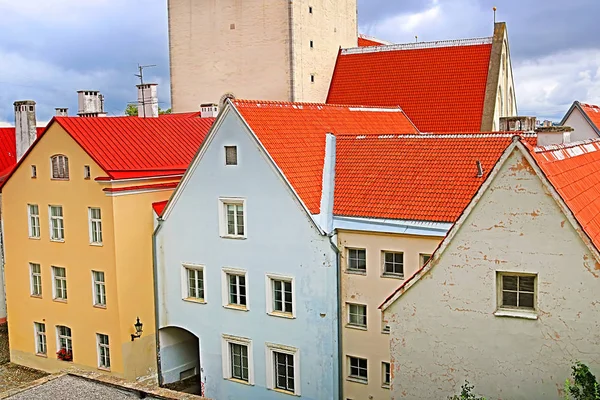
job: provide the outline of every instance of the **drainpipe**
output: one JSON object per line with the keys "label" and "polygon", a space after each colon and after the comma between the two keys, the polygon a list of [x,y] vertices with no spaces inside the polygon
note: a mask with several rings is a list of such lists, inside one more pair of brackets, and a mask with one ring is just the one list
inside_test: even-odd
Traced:
{"label": "drainpipe", "polygon": [[326,236],[329,238],[332,249],[336,252],[336,277],[337,299],[336,306],[337,304],[338,330],[337,332],[338,336],[338,374],[338,397],[342,399],[343,387],[342,373],[343,361],[342,328],[343,328],[341,310],[342,310],[341,287],[341,274],[340,269],[341,265],[340,254],[337,244],[333,239],[337,237],[337,233],[335,230]]}
{"label": "drainpipe", "polygon": [[159,325],[159,298],[158,279],[157,281],[158,273],[157,246],[157,235],[161,229],[163,220],[159,217],[158,219],[158,224],[153,233],[152,238],[153,264],[153,281],[154,285],[155,325],[156,350],[157,358],[157,363],[158,385],[162,388],[163,382],[161,363],[160,348]]}
{"label": "drainpipe", "polygon": [[292,102],[296,101],[295,96],[295,85],[294,66],[295,59],[294,54],[294,21],[293,4],[293,0],[289,0],[289,6],[288,10],[289,18],[289,27],[290,49],[290,101]]}

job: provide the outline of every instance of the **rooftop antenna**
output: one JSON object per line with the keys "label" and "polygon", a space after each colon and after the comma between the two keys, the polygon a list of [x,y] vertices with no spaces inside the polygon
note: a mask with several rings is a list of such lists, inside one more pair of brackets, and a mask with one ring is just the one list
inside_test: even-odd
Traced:
{"label": "rooftop antenna", "polygon": [[497,8],[495,5],[493,8],[494,20],[494,24],[496,24],[496,16]]}
{"label": "rooftop antenna", "polygon": [[156,65],[141,65],[138,63],[139,74],[133,74],[137,77],[140,78],[140,82],[142,91],[142,99],[143,117],[146,118],[145,101],[144,87],[143,74],[143,70],[146,68],[156,67]]}
{"label": "rooftop antenna", "polygon": [[419,36],[415,35],[415,41],[418,42],[418,37]]}

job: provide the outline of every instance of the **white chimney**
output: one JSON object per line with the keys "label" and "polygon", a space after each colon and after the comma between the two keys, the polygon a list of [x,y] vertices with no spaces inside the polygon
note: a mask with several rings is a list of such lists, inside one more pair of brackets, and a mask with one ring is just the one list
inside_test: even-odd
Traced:
{"label": "white chimney", "polygon": [[36,124],[35,101],[26,100],[24,101],[17,101],[14,103],[15,111],[15,124],[16,146],[16,154],[17,162],[19,161],[35,140],[37,136]]}
{"label": "white chimney", "polygon": [[55,108],[56,113],[55,115],[60,117],[64,117],[68,116],[68,108]]}
{"label": "white chimney", "polygon": [[157,118],[159,115],[158,99],[157,88],[158,84],[141,84],[137,85],[138,91],[138,117]]}
{"label": "white chimney", "polygon": [[553,126],[549,127],[538,127],[535,131],[537,135],[537,146],[544,146],[558,144],[563,144],[571,142],[571,133],[573,130],[573,128],[566,126]]}
{"label": "white chimney", "polygon": [[201,107],[201,112],[200,114],[201,118],[212,118],[217,117],[218,113],[218,106],[215,104],[210,103],[212,104],[201,104],[200,109]]}
{"label": "white chimney", "polygon": [[98,91],[78,91],[78,116],[83,117],[103,117],[107,115],[104,111],[104,98],[102,94]]}

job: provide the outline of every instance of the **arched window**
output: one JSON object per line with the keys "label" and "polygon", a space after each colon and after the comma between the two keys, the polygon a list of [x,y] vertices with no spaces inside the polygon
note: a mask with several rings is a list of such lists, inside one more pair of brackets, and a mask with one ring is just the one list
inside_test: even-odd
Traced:
{"label": "arched window", "polygon": [[502,91],[501,87],[498,87],[498,100],[499,112],[499,116],[504,116],[504,107],[503,100]]}
{"label": "arched window", "polygon": [[51,157],[52,179],[56,179],[69,180],[69,174],[68,157],[64,155],[55,155]]}
{"label": "arched window", "polygon": [[509,88],[508,107],[508,114],[511,115],[515,115],[515,113],[513,110],[513,93],[512,88]]}

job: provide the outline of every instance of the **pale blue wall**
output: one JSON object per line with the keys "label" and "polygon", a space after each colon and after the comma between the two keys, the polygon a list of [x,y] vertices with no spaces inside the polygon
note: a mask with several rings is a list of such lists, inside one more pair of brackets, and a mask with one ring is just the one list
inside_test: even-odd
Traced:
{"label": "pale blue wall", "polygon": [[[181,326],[200,338],[202,378],[205,383],[205,396],[217,399],[284,399],[290,396],[266,389],[265,341],[300,348],[300,377],[302,399],[338,399],[338,342],[336,254],[328,238],[321,236],[283,181],[262,153],[235,112],[229,111],[197,167],[192,173],[186,187],[157,235],[159,327]],[[223,333],[251,338],[253,342],[255,385],[249,386],[222,379],[221,337]],[[266,315],[266,273],[276,273],[295,277],[297,319],[291,320]],[[218,197],[246,197],[247,223],[247,240],[224,239],[219,236]],[[221,297],[221,267],[246,268],[250,312],[244,312],[223,308]],[[205,265],[205,277],[207,304],[195,304],[181,300],[181,270],[183,261]],[[238,166],[224,166],[224,145],[238,145]]]}

